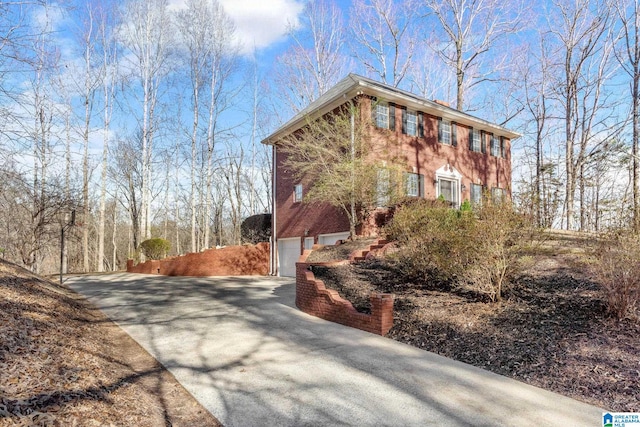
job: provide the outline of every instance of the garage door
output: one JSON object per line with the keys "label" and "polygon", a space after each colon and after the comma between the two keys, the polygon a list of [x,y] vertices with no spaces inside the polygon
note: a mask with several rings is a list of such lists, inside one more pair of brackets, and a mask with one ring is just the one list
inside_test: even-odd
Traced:
{"label": "garage door", "polygon": [[318,243],[324,245],[333,245],[339,240],[344,240],[348,238],[350,234],[349,232],[343,232],[339,233],[335,233],[320,235],[318,237]]}
{"label": "garage door", "polygon": [[301,254],[301,238],[288,238],[286,239],[278,239],[278,250],[279,276],[290,277],[295,277],[295,264],[298,260]]}

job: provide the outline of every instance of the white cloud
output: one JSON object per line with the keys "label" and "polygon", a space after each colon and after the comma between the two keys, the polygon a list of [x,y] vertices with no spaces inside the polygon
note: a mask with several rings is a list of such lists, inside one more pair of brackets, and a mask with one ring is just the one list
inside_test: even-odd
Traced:
{"label": "white cloud", "polygon": [[255,46],[256,50],[265,48],[278,41],[285,35],[289,24],[298,26],[299,16],[304,7],[303,3],[297,0],[218,0],[235,23],[238,40],[242,45],[242,52],[246,54],[253,52]]}
{"label": "white cloud", "polygon": [[[241,53],[250,55],[255,49],[259,50],[270,46],[284,37],[290,24],[297,28],[299,24],[299,16],[304,7],[304,0],[218,0],[226,12],[236,25],[236,32],[237,40],[242,46]],[[170,10],[176,11],[185,8],[185,0],[169,0],[168,5]]]}

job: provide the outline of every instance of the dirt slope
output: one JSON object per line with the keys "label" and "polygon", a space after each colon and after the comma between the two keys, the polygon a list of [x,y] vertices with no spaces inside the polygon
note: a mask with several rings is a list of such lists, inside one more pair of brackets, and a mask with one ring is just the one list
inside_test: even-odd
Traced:
{"label": "dirt slope", "polygon": [[36,276],[12,264],[0,260],[0,426],[216,426],[220,424],[159,363],[118,327],[82,298],[67,288]]}

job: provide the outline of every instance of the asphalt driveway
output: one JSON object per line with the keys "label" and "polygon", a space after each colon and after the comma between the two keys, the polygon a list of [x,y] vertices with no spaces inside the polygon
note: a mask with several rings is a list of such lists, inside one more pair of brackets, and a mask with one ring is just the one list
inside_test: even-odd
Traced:
{"label": "asphalt driveway", "polygon": [[333,425],[446,426],[601,426],[601,409],[391,340],[309,316],[297,310],[294,305],[295,287],[293,280],[259,277],[188,278],[124,274],[80,276],[67,279],[71,287],[86,296],[154,356],[209,410],[226,426],[329,426]]}

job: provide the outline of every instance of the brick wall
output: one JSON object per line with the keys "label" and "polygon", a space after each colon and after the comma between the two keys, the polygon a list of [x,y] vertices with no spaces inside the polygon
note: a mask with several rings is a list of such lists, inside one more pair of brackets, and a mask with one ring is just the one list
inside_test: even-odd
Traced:
{"label": "brick wall", "polygon": [[[491,156],[489,152],[488,134],[485,135],[486,153],[474,152],[469,149],[469,127],[461,124],[456,125],[456,145],[445,145],[438,142],[438,117],[424,113],[424,137],[416,137],[402,134],[402,110],[399,104],[395,109],[395,131],[373,128],[372,133],[373,148],[369,154],[373,161],[394,158],[400,163],[406,165],[404,171],[421,174],[424,178],[424,198],[436,199],[436,171],[444,166],[449,165],[457,170],[462,176],[461,202],[470,199],[471,184],[481,184],[489,190],[494,187],[505,189],[511,195],[511,158],[510,139],[505,139],[506,158]],[[286,157],[280,150],[276,150],[274,165],[276,169],[276,192],[275,196],[276,224],[275,237],[280,238],[310,236],[316,237],[321,234],[345,231],[349,229],[348,219],[342,210],[327,204],[317,203],[316,204],[293,202],[293,188],[298,182],[293,179],[292,174],[285,166]],[[377,235],[378,228],[365,225],[357,231],[359,235]],[[362,97],[363,102],[362,115],[370,115],[370,100]],[[307,193],[311,182],[303,181],[303,194]]]}
{"label": "brick wall", "polygon": [[127,261],[127,272],[149,274],[157,274],[171,276],[223,276],[246,275],[267,275],[269,270],[269,243],[260,243],[256,245],[230,246],[219,249],[209,249],[199,253],[191,253],[181,256],[166,258],[162,260],[145,262],[134,266],[132,260]]}
{"label": "brick wall", "polygon": [[342,298],[335,290],[327,289],[321,280],[315,279],[314,275],[309,269],[310,263],[305,262],[311,251],[306,250],[296,265],[296,305],[303,312],[331,321],[383,336],[393,327],[393,295],[372,293],[371,298],[371,315],[359,313],[350,302]]}

